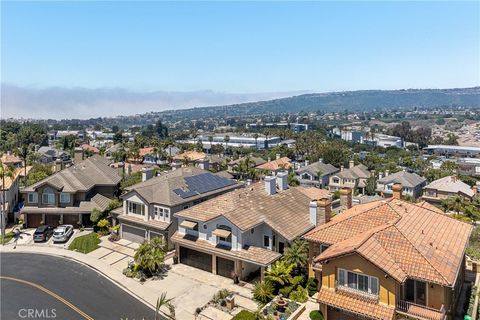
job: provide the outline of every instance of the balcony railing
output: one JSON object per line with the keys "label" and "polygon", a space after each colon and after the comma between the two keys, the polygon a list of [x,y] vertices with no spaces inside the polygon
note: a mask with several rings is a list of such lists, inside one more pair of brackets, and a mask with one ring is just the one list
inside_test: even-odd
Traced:
{"label": "balcony railing", "polygon": [[412,317],[419,319],[428,320],[446,320],[446,311],[444,305],[441,306],[440,310],[417,304],[408,301],[400,300],[397,303],[397,312]]}
{"label": "balcony railing", "polygon": [[347,286],[337,285],[336,287],[336,291],[342,293],[359,298],[360,299],[367,300],[373,302],[378,302],[379,296],[374,294],[359,290],[348,287]]}

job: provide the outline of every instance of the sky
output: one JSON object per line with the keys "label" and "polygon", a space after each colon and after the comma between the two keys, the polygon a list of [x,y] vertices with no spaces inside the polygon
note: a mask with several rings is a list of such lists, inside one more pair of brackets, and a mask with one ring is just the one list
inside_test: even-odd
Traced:
{"label": "sky", "polygon": [[[19,111],[29,113],[36,103],[24,97],[41,95],[46,102],[52,91],[59,90],[64,100],[50,101],[60,108],[69,102],[73,105],[84,103],[73,97],[108,90],[112,94],[121,89],[136,95],[155,92],[194,95],[195,99],[149,101],[147,108],[173,108],[216,103],[211,94],[238,102],[249,101],[258,97],[281,97],[303,92],[319,92],[368,89],[434,88],[470,87],[480,85],[480,2],[196,2],[70,2],[15,2],[1,1],[1,54],[2,116],[23,116]],[[90,111],[82,111],[85,115],[106,113],[96,101]],[[50,112],[47,104],[37,114],[44,117]],[[119,98],[107,95],[97,99],[104,100]],[[19,99],[26,110],[18,110]],[[132,112],[127,107],[120,112]],[[205,93],[212,99],[204,99]]]}

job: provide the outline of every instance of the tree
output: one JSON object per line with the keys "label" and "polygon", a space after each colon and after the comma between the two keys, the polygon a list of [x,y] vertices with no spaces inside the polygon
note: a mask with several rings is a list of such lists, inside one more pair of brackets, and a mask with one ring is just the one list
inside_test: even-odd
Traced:
{"label": "tree", "polygon": [[27,160],[31,152],[31,150],[30,145],[24,144],[22,146],[16,150],[17,155],[23,160],[24,172],[24,184],[26,187],[27,175]]}
{"label": "tree", "polygon": [[269,302],[274,296],[273,291],[274,291],[274,287],[273,286],[270,282],[266,281],[261,281],[263,282],[257,282],[254,284],[253,295],[254,300],[262,304],[265,304]]}
{"label": "tree", "polygon": [[213,136],[209,135],[211,136],[208,136],[208,138],[210,149],[210,155],[212,152],[212,148]]}
{"label": "tree", "polygon": [[377,178],[376,175],[372,174],[371,174],[366,181],[365,193],[368,195],[375,195],[376,191]]}
{"label": "tree", "polygon": [[27,185],[31,185],[40,181],[44,179],[52,174],[52,171],[51,166],[43,164],[35,163],[32,167],[27,176],[27,180],[26,183]]}
{"label": "tree", "polygon": [[294,265],[289,265],[284,261],[279,260],[272,264],[270,269],[265,271],[265,280],[270,282],[275,285],[278,286],[278,285],[283,286],[289,283],[292,279],[291,273],[293,269]]}
{"label": "tree", "polygon": [[168,137],[168,127],[162,124],[161,120],[158,120],[155,125],[154,129],[156,133],[156,136],[160,139],[164,139]]}
{"label": "tree", "polygon": [[225,148],[226,153],[228,150],[228,143],[230,140],[230,139],[229,135],[226,135],[224,136]]}
{"label": "tree", "polygon": [[163,237],[155,237],[149,241],[142,243],[136,251],[134,256],[134,260],[136,264],[140,269],[149,274],[152,274],[159,270],[163,266],[166,253],[166,246]]}
{"label": "tree", "polygon": [[258,133],[254,133],[253,137],[255,140],[255,149],[258,150],[258,144],[257,142],[259,137]]}
{"label": "tree", "polygon": [[299,270],[305,269],[307,265],[308,255],[308,242],[302,239],[298,239],[293,242],[291,246],[287,248],[284,254],[283,259],[287,265],[292,265],[294,269]]}
{"label": "tree", "polygon": [[94,208],[91,212],[90,217],[90,221],[94,223],[97,223],[99,221],[103,214],[101,211],[96,208]]}
{"label": "tree", "polygon": [[2,180],[2,193],[3,191],[2,200],[3,198],[2,205],[0,219],[1,234],[2,238],[2,243],[5,241],[3,241],[5,234],[5,226],[6,204],[6,197],[5,178],[9,178],[13,180],[14,179],[15,171],[12,166],[4,165],[1,161],[0,163],[0,177]]}

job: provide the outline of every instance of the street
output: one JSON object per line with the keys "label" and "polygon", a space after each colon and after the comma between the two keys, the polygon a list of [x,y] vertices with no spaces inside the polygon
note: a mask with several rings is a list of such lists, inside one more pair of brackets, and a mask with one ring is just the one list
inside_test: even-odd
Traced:
{"label": "street", "polygon": [[2,253],[0,274],[1,304],[0,318],[5,319],[123,319],[154,319],[155,311],[112,283],[101,275],[87,267],[67,259],[38,254],[10,253]]}

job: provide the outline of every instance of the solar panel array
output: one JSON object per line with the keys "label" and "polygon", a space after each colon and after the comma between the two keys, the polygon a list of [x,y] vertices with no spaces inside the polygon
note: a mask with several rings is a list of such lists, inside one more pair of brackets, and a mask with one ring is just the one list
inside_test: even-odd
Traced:
{"label": "solar panel array", "polygon": [[188,188],[188,190],[179,189],[172,190],[183,199],[185,199],[197,195],[210,192],[219,189],[236,184],[236,182],[232,180],[218,176],[209,172],[207,173],[203,173],[195,176],[185,177],[185,181]]}

